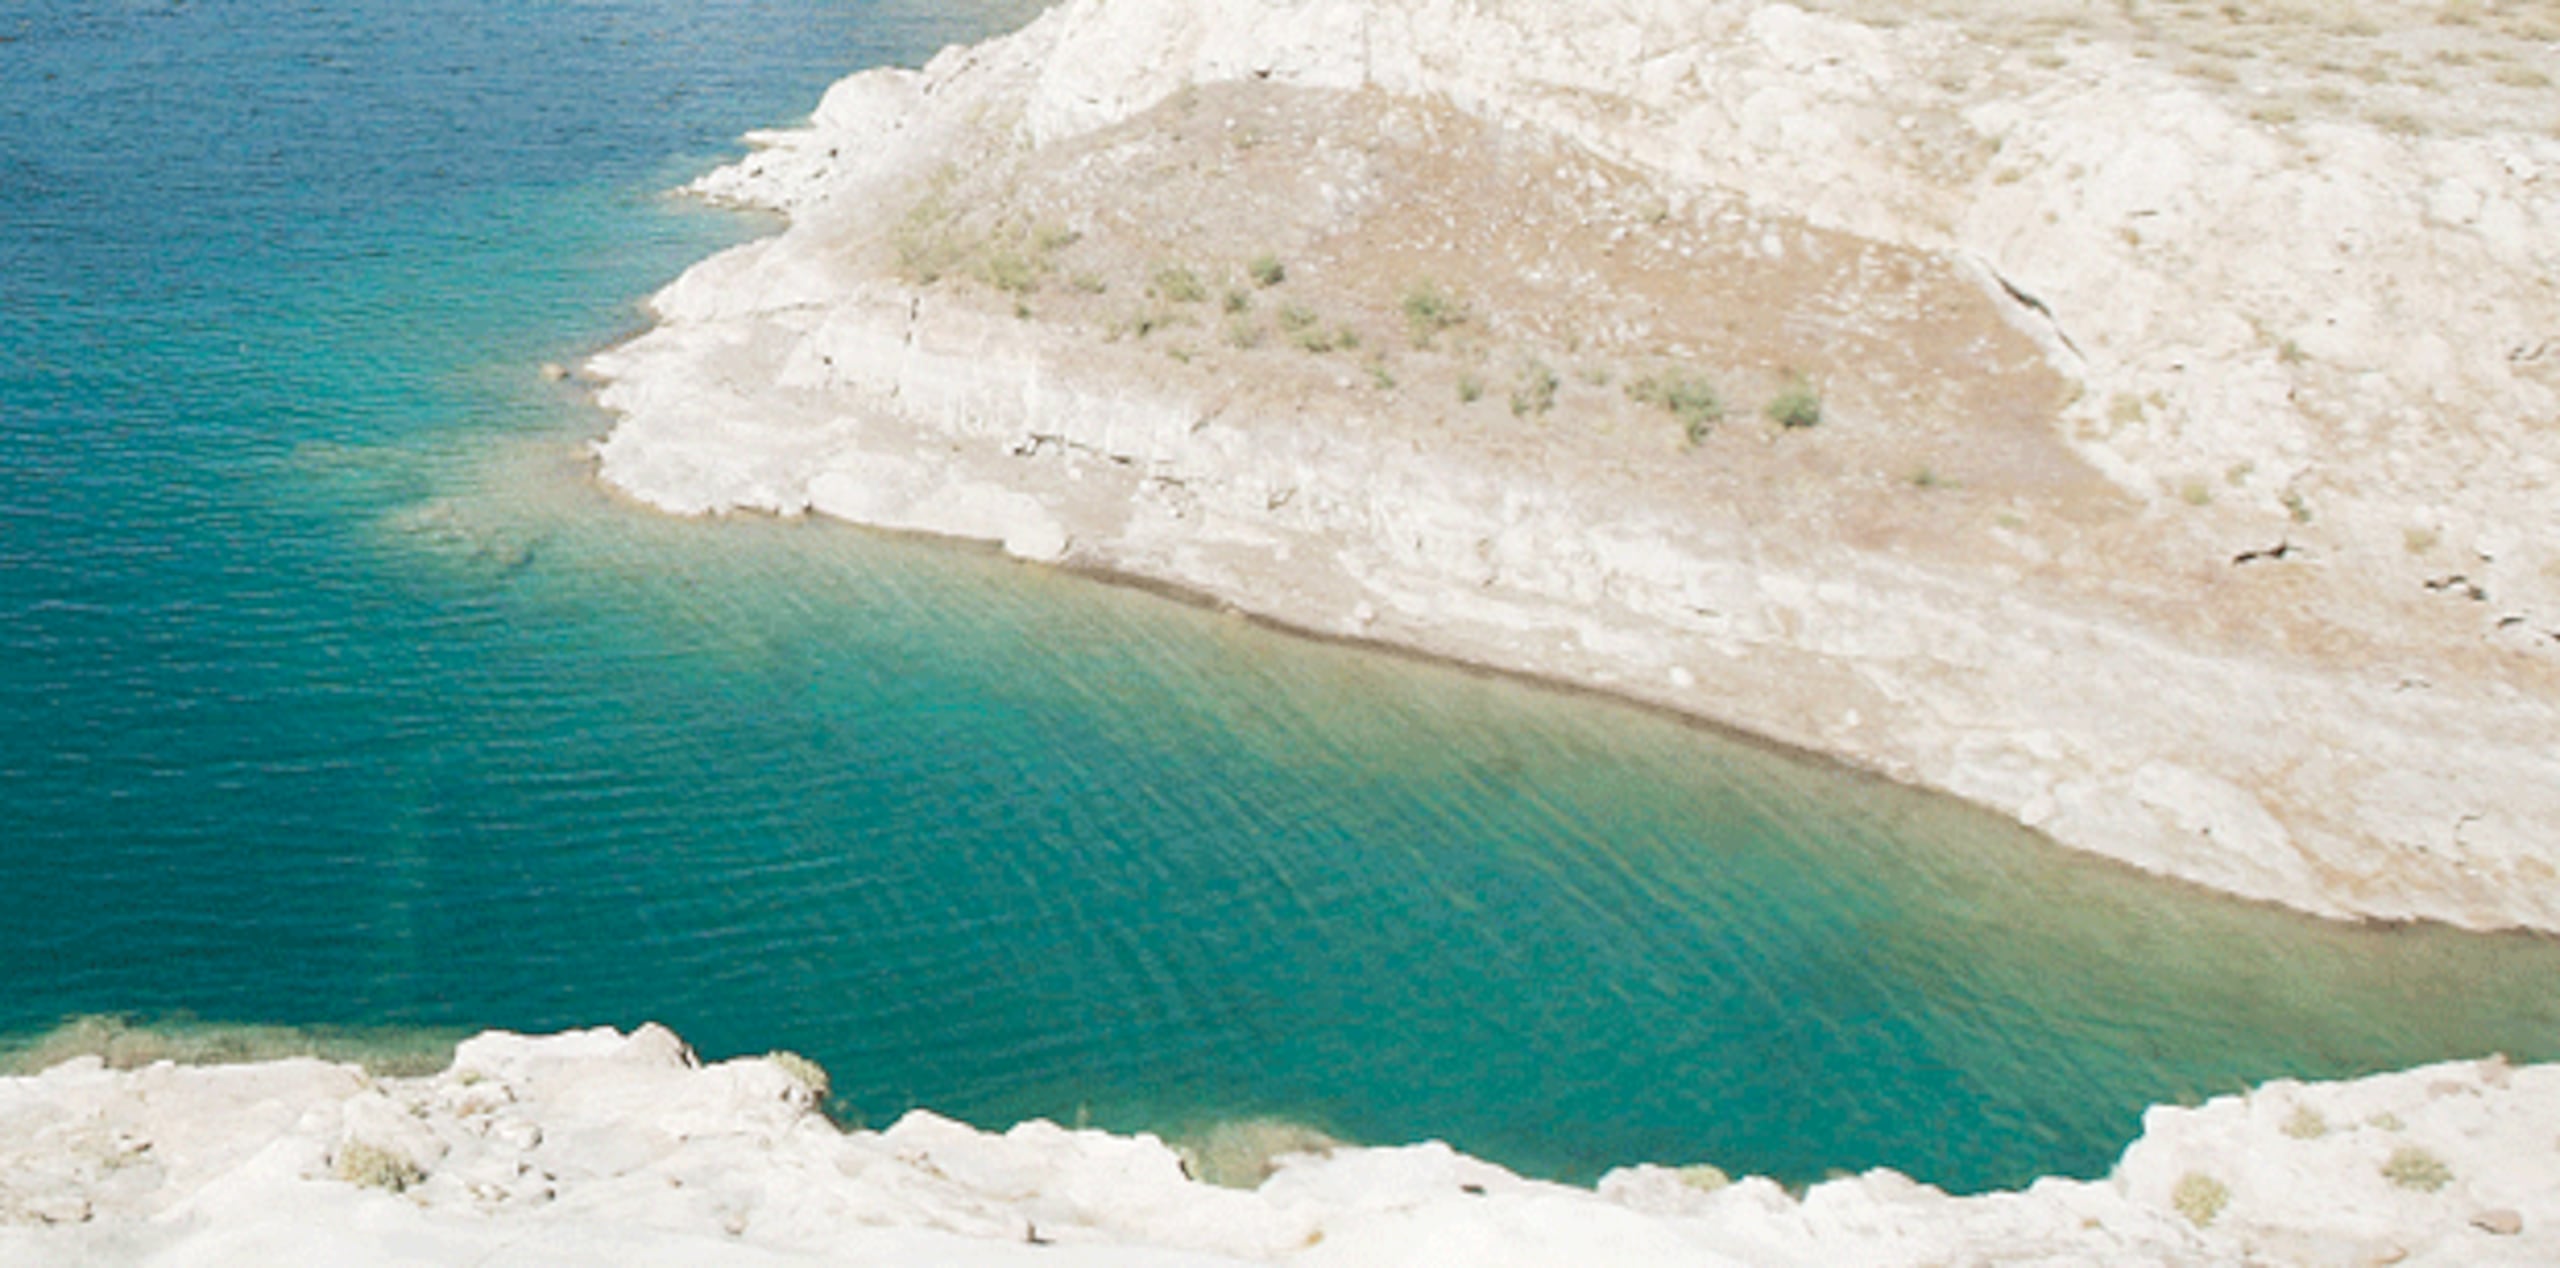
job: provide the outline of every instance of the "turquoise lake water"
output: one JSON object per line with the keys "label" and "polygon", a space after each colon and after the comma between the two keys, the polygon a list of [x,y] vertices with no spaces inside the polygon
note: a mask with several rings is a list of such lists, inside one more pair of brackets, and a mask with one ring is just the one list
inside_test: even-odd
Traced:
{"label": "turquoise lake water", "polygon": [[1276,635],[1223,616],[958,549],[817,524],[676,522],[622,505],[592,486],[583,452],[605,421],[539,374],[635,328],[646,292],[757,225],[662,196],[733,149],[736,133],[802,115],[831,78],[1020,21],[1027,6],[743,0],[297,4],[37,1],[0,10],[0,1035],[32,1036],[77,1013],[416,1032],[667,1021],[712,1056],[792,1047],[829,1066],[848,1114],[879,1126],[914,1104],[994,1125],[1031,1115],[1174,1132],[1267,1113],[1376,1143],[1437,1137],[1530,1172],[1585,1180],[1620,1161],[1702,1161],[1799,1180],[1881,1163],[1960,1189],[2106,1169],[2148,1102],[2199,1098],[2279,1075],[2343,1075],[2458,1055],[2560,1056],[2560,949],[2551,940],[2343,928],[2219,899],[2076,858],[1968,809],[1588,699]]}

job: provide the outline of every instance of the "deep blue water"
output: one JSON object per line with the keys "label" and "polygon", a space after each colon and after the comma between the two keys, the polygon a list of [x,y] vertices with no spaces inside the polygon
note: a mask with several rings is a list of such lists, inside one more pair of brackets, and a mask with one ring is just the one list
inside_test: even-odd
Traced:
{"label": "deep blue water", "polygon": [[1961,808],[1603,703],[1275,635],[1227,618],[955,548],[812,524],[675,522],[621,505],[591,485],[582,449],[605,422],[536,372],[634,328],[646,292],[757,225],[662,197],[757,127],[803,114],[829,79],[1018,21],[1022,4],[749,2],[19,3],[0,17],[0,1032],[26,1035],[90,1011],[307,1026],[522,1027],[668,1021],[711,1056],[789,1046],[828,1065],[851,1113],[877,1124],[918,1103],[993,1125],[1031,1114],[1174,1131],[1241,1114],[1281,1114],[1371,1142],[1439,1137],[1530,1171],[1581,1178],[1617,1161],[1704,1161],[1796,1179],[1880,1163],[1961,1188],[2106,1167],[2148,1102],[2489,1051],[2560,1057],[2560,951],[2546,940],[2332,927],[2128,876]]}

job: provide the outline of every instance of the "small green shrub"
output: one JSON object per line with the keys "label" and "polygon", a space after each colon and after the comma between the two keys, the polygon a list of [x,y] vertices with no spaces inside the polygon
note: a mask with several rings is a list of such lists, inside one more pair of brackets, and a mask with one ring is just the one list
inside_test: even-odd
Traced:
{"label": "small green shrub", "polygon": [[1484,394],[1486,386],[1484,379],[1478,374],[1472,371],[1460,373],[1456,381],[1456,393],[1461,403],[1471,404],[1481,399]]}
{"label": "small green shrub", "polygon": [[1408,289],[1401,304],[1414,347],[1429,348],[1439,334],[1468,320],[1468,314],[1462,302],[1442,291],[1437,283],[1426,279]]}
{"label": "small green shrub", "polygon": [[2454,1178],[2449,1166],[2441,1159],[2426,1149],[2411,1144],[2396,1149],[2381,1169],[2381,1174],[2398,1187],[2431,1193],[2441,1190]]}
{"label": "small green shrub", "polygon": [[1719,393],[1704,376],[1668,373],[1647,376],[1629,384],[1626,391],[1631,400],[1663,407],[1680,422],[1688,442],[1693,445],[1701,443],[1724,417],[1725,408]]}
{"label": "small green shrub", "polygon": [[1328,331],[1317,312],[1295,303],[1284,305],[1277,315],[1278,324],[1291,343],[1305,351],[1316,354],[1358,347],[1360,340],[1358,333],[1347,325],[1337,325]]}
{"label": "small green shrub", "polygon": [[1286,279],[1286,268],[1274,254],[1264,253],[1254,257],[1248,266],[1248,274],[1257,286],[1267,288],[1278,285]]}
{"label": "small green shrub", "polygon": [[1251,293],[1243,288],[1230,288],[1225,293],[1223,300],[1223,307],[1226,312],[1232,314],[1243,313],[1251,307]]}
{"label": "small green shrub", "polygon": [[1523,366],[1519,379],[1510,396],[1510,408],[1515,417],[1543,416],[1552,411],[1561,382],[1553,369],[1541,361],[1531,360]]}
{"label": "small green shrub", "polygon": [[1181,1141],[1176,1148],[1186,1174],[1203,1184],[1250,1191],[1276,1173],[1278,1160],[1295,1154],[1327,1155],[1341,1147],[1341,1142],[1313,1127],[1274,1119],[1253,1119],[1217,1124],[1201,1135]]}
{"label": "small green shrub", "polygon": [[966,249],[946,237],[920,235],[898,242],[897,247],[900,277],[914,285],[929,286],[937,282],[966,256]]}
{"label": "small green shrub", "polygon": [[1264,336],[1263,328],[1256,322],[1248,318],[1239,316],[1229,321],[1226,328],[1226,339],[1229,345],[1240,350],[1249,350],[1260,346]]}
{"label": "small green shrub", "polygon": [[996,290],[1017,295],[1027,295],[1037,290],[1039,283],[1039,269],[1033,260],[1016,252],[998,251],[987,256],[977,271],[980,280]]}
{"label": "small green shrub", "polygon": [[2328,1127],[2325,1118],[2317,1109],[2304,1105],[2296,1108],[2281,1127],[2286,1135],[2295,1139],[2307,1140],[2320,1138],[2327,1133]]}
{"label": "small green shrub", "polygon": [[2171,1195],[2172,1206],[2198,1228],[2209,1226],[2228,1205],[2231,1194],[2223,1183],[2200,1172],[2187,1172],[2176,1182]]}
{"label": "small green shrub", "polygon": [[1171,303],[1203,303],[1208,297],[1207,287],[1192,270],[1178,266],[1168,266],[1158,270],[1153,278],[1157,295]]}
{"label": "small green shrub", "polygon": [[1817,426],[1822,420],[1822,406],[1816,389],[1806,380],[1798,378],[1766,405],[1766,415],[1785,429],[1802,429]]}
{"label": "small green shrub", "polygon": [[1181,319],[1171,312],[1163,310],[1142,310],[1130,314],[1114,332],[1115,336],[1124,332],[1139,339],[1144,339],[1156,332],[1181,323]]}
{"label": "small green shrub", "polygon": [[1320,326],[1312,326],[1296,332],[1291,337],[1294,345],[1306,352],[1319,355],[1333,351],[1341,345],[1339,341],[1340,330],[1328,330]]}
{"label": "small green shrub", "polygon": [[824,1068],[815,1061],[797,1053],[786,1050],[776,1050],[768,1053],[766,1059],[803,1086],[819,1101],[824,1101],[831,1091],[831,1080]]}
{"label": "small green shrub", "polygon": [[426,1174],[405,1155],[362,1141],[352,1141],[342,1145],[332,1163],[332,1176],[344,1182],[399,1193],[423,1181]]}
{"label": "small green shrub", "polygon": [[898,258],[900,275],[911,284],[929,287],[963,260],[973,248],[953,231],[956,214],[938,187],[909,208],[892,234],[892,243]]}
{"label": "small green shrub", "polygon": [[1398,381],[1382,355],[1373,355],[1364,364],[1364,369],[1368,375],[1373,387],[1381,391],[1393,390],[1397,386]]}

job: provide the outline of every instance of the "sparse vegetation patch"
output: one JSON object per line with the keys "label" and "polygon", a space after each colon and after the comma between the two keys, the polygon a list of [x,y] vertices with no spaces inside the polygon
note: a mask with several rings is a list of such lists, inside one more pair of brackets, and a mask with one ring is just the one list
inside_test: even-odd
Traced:
{"label": "sparse vegetation patch", "polygon": [[362,1141],[351,1141],[341,1147],[332,1163],[332,1175],[343,1182],[399,1193],[423,1181],[425,1177],[424,1171],[405,1155]]}
{"label": "sparse vegetation patch", "polygon": [[978,279],[998,291],[1027,296],[1039,286],[1039,270],[1030,258],[1014,251],[1000,250],[991,253],[983,260],[977,271]]}
{"label": "sparse vegetation patch", "polygon": [[1804,429],[1816,426],[1822,421],[1823,411],[1818,392],[1808,380],[1800,377],[1794,380],[1767,404],[1766,415],[1782,427],[1790,429]]}
{"label": "sparse vegetation patch", "polygon": [[1313,310],[1303,305],[1293,303],[1283,306],[1277,315],[1280,328],[1294,346],[1313,354],[1324,354],[1335,350],[1357,347],[1359,340],[1358,333],[1346,325],[1336,325],[1329,329],[1321,317]]}
{"label": "sparse vegetation patch", "polygon": [[817,1101],[824,1101],[831,1090],[831,1080],[824,1068],[815,1061],[800,1054],[786,1050],[775,1050],[767,1054],[767,1059],[808,1090]]}
{"label": "sparse vegetation patch", "polygon": [[1719,393],[1703,375],[1672,372],[1646,376],[1630,383],[1625,390],[1630,399],[1663,408],[1680,422],[1685,437],[1691,445],[1701,443],[1724,417],[1725,408]]}
{"label": "sparse vegetation patch", "polygon": [[1468,313],[1464,304],[1441,289],[1436,282],[1426,279],[1409,288],[1400,303],[1414,347],[1430,348],[1439,334],[1468,320]]}
{"label": "sparse vegetation patch", "polygon": [[2424,1148],[2412,1145],[2406,1145],[2396,1149],[2380,1170],[2397,1187],[2430,1193],[2442,1190],[2453,1178],[2451,1170],[2443,1160]]}
{"label": "sparse vegetation patch", "polygon": [[970,254],[972,246],[959,236],[952,222],[955,214],[938,189],[915,203],[901,219],[891,238],[902,279],[913,285],[930,286],[959,265]]}
{"label": "sparse vegetation patch", "polygon": [[1082,236],[1079,232],[1053,223],[1043,223],[1035,228],[1033,235],[1033,246],[1044,255],[1054,254],[1079,242]]}
{"label": "sparse vegetation patch", "polygon": [[1561,382],[1554,370],[1542,361],[1532,359],[1523,366],[1510,398],[1510,409],[1515,417],[1543,416],[1552,411]]}
{"label": "sparse vegetation patch", "polygon": [[2200,1172],[2187,1172],[2176,1182],[2171,1195],[2172,1207],[2199,1228],[2209,1226],[2227,1206],[2230,1198],[2229,1190],[2222,1182]]}
{"label": "sparse vegetation patch", "polygon": [[1179,266],[1166,266],[1158,270],[1154,277],[1154,290],[1159,297],[1170,302],[1187,304],[1204,302],[1208,297],[1208,290],[1196,273],[1188,268]]}

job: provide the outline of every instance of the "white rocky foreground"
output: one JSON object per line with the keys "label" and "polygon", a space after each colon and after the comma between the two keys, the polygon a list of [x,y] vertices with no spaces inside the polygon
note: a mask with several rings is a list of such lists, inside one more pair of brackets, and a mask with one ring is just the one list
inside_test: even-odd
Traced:
{"label": "white rocky foreground", "polygon": [[605,1029],[534,1038],[492,1032],[466,1042],[442,1075],[388,1080],[320,1061],[109,1071],[91,1057],[0,1083],[0,1262],[12,1265],[381,1265],[1153,1264],[1788,1265],[1983,1263],[2547,1264],[2560,1261],[2560,1067],[2458,1062],[2339,1084],[2276,1083],[2196,1109],[2159,1108],[2107,1180],[2042,1180],[2024,1192],[1954,1198],[1886,1171],[1823,1183],[1796,1198],[1764,1178],[1728,1184],[1710,1168],[1616,1170],[1593,1191],[1523,1179],[1435,1144],[1282,1156],[1253,1191],[1203,1185],[1163,1142],[1028,1123],[996,1136],[918,1111],[883,1132],[842,1132],[811,1108],[818,1095],[786,1062],[751,1057],[703,1067],[670,1031],[648,1026],[629,1036]]}
{"label": "white rocky foreground", "polygon": [[[815,511],[869,524],[1001,541],[1013,553],[1167,581],[1286,623],[1557,677],[1710,717],[1997,808],[2077,848],[2312,912],[2560,929],[2560,249],[2560,162],[2547,5],[2115,6],[1999,0],[1797,6],[1718,0],[1071,0],[1012,37],[839,83],[810,122],[699,184],[713,198],[788,212],[788,232],[702,263],[657,298],[660,328],[594,362],[620,423],[599,449],[604,480],[673,512]],[[1792,382],[1819,390],[1821,424],[1782,429],[1760,407]],[[1721,415],[1683,383],[1717,385]]]}

